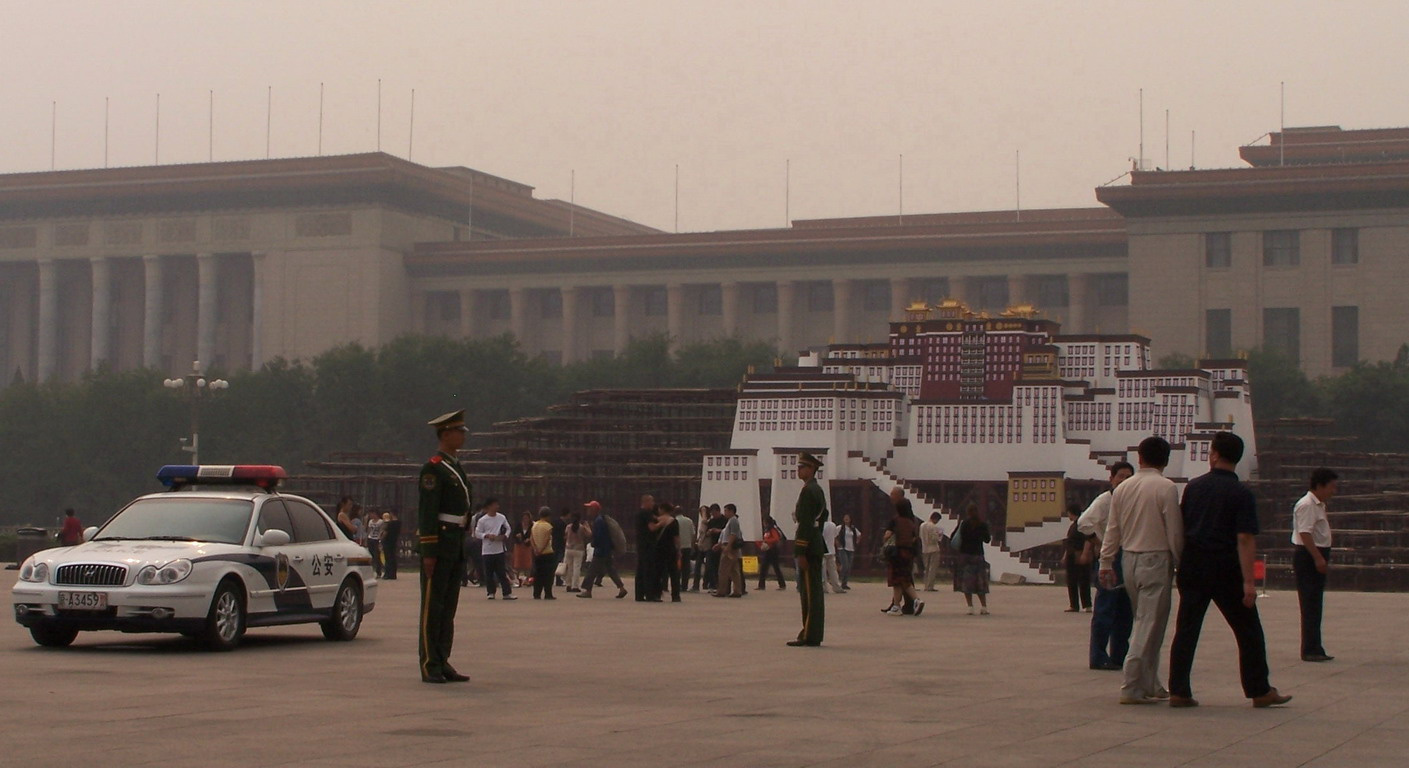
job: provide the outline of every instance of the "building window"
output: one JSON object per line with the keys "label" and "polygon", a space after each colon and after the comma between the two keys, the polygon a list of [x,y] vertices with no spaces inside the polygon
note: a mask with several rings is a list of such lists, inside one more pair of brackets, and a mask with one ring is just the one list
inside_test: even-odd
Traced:
{"label": "building window", "polygon": [[722,290],[720,285],[700,285],[698,294],[699,304],[699,314],[703,316],[716,316],[722,314]]}
{"label": "building window", "polygon": [[507,320],[510,316],[510,298],[508,290],[492,290],[484,292],[483,297],[488,315],[491,320]]}
{"label": "building window", "polygon": [[1270,230],[1263,232],[1263,265],[1267,267],[1287,267],[1298,266],[1300,261],[1299,248],[1300,232],[1296,230]]}
{"label": "building window", "polygon": [[1094,284],[1096,301],[1099,306],[1123,306],[1128,304],[1128,275],[1121,273],[1095,275]]}
{"label": "building window", "polygon": [[812,282],[807,284],[807,298],[809,311],[816,312],[829,312],[833,310],[834,304],[834,295],[832,282]]}
{"label": "building window", "polygon": [[939,304],[949,297],[950,293],[949,280],[945,278],[932,278],[912,281],[912,286],[918,299],[928,304],[935,305]]}
{"label": "building window", "polygon": [[561,318],[563,314],[562,292],[556,288],[539,291],[540,318],[545,319],[554,319]]}
{"label": "building window", "polygon": [[1332,230],[1332,264],[1345,265],[1358,263],[1358,229],[1352,228],[1340,228]]}
{"label": "building window", "polygon": [[776,314],[778,297],[776,284],[772,283],[755,284],[752,289],[752,301],[754,314]]}
{"label": "building window", "polygon": [[426,317],[431,324],[459,322],[461,311],[460,297],[458,292],[446,291],[435,291],[426,294]]}
{"label": "building window", "polygon": [[1231,232],[1211,232],[1204,235],[1205,243],[1205,264],[1207,268],[1215,269],[1231,268]]}
{"label": "building window", "polygon": [[668,297],[666,288],[662,286],[651,286],[643,290],[644,309],[647,316],[663,316],[667,313]]}
{"label": "building window", "polygon": [[1231,309],[1210,309],[1205,311],[1205,353],[1208,357],[1218,359],[1229,359],[1232,354],[1231,331]]}
{"label": "building window", "polygon": [[1348,367],[1356,365],[1359,361],[1358,336],[1358,306],[1333,306],[1332,311],[1332,366],[1337,367]]}
{"label": "building window", "polygon": [[889,312],[891,304],[891,293],[889,281],[873,280],[862,282],[863,306],[865,311],[872,312]]}
{"label": "building window", "polygon": [[593,317],[601,318],[615,316],[615,296],[613,288],[595,288],[590,290],[590,303]]}
{"label": "building window", "polygon": [[1006,308],[1009,300],[1008,291],[1008,280],[1004,275],[995,277],[987,277],[971,278],[971,297],[973,306],[978,309],[993,309],[1000,310]]}
{"label": "building window", "polygon": [[1263,313],[1263,344],[1266,349],[1282,354],[1299,364],[1300,360],[1300,337],[1299,308],[1264,308]]}
{"label": "building window", "polygon": [[1038,275],[1031,278],[1031,291],[1036,307],[1040,309],[1053,308],[1064,308],[1069,306],[1068,282],[1066,275]]}

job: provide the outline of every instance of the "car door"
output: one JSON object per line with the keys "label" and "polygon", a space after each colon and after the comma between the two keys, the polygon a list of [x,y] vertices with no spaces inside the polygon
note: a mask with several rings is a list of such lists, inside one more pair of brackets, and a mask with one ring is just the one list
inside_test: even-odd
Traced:
{"label": "car door", "polygon": [[273,529],[281,530],[289,535],[289,544],[264,547],[261,552],[260,569],[267,581],[258,592],[251,590],[251,613],[294,613],[307,611],[310,606],[308,575],[310,571],[306,547],[298,542],[294,525],[282,499],[267,498],[261,507],[257,524],[257,532],[261,534]]}
{"label": "car door", "polygon": [[301,550],[302,560],[297,562],[300,572],[304,574],[308,588],[308,596],[312,607],[317,610],[331,609],[336,592],[347,566],[346,555],[336,547],[340,540],[336,538],[327,518],[309,503],[300,499],[285,497],[283,501],[287,509],[295,530],[295,539]]}

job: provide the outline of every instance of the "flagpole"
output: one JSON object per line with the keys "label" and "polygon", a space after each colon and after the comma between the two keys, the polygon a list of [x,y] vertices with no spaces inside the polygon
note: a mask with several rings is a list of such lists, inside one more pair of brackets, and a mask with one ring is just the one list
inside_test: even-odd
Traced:
{"label": "flagpole", "polygon": [[324,83],[320,82],[320,91],[319,110],[318,129],[317,152],[318,156],[322,155],[323,126],[324,120]]}
{"label": "flagpole", "polygon": [[272,136],[272,84],[267,89],[266,116],[266,159],[271,158]]}

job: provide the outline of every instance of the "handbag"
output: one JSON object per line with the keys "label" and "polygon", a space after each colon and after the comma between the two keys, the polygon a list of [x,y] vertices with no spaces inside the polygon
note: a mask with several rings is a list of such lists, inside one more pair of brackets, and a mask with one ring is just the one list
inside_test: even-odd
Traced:
{"label": "handbag", "polygon": [[962,520],[956,527],[951,535],[950,534],[948,545],[951,550],[956,551],[960,551],[962,544]]}

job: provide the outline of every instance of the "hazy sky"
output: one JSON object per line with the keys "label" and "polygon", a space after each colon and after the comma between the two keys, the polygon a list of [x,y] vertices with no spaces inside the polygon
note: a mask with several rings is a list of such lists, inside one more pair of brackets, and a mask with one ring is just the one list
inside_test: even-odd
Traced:
{"label": "hazy sky", "polygon": [[1409,78],[1404,77],[1409,2],[762,2],[565,2],[317,2],[310,1],[48,2],[0,0],[0,173],[49,169],[51,102],[57,101],[57,168],[103,165],[105,96],[110,98],[110,166],[153,163],[156,94],[161,93],[160,163],[204,161],[208,153],[208,91],[215,91],[214,157],[221,161],[265,156],[266,88],[273,85],[272,154],[277,157],[317,154],[319,83],[325,83],[324,154],[361,152],[376,149],[378,77],[383,83],[381,145],[386,152],[407,155],[412,87],[416,92],[413,160],[432,165],[466,165],[533,185],[541,198],[568,198],[572,170],[579,203],[669,230],[674,226],[674,167],[680,166],[680,227],[682,231],[783,225],[785,161],[790,160],[792,218],[892,214],[898,206],[898,156],[904,154],[904,209],[909,213],[1013,207],[1015,151],[1020,150],[1022,207],[1095,205],[1092,188],[1127,171],[1139,140],[1138,88],[1144,88],[1146,158],[1165,163],[1165,109],[1171,110],[1170,163],[1188,167],[1194,130],[1199,167],[1238,166],[1236,148],[1279,126],[1279,82],[1286,81],[1286,125],[1399,126],[1409,124]]}

